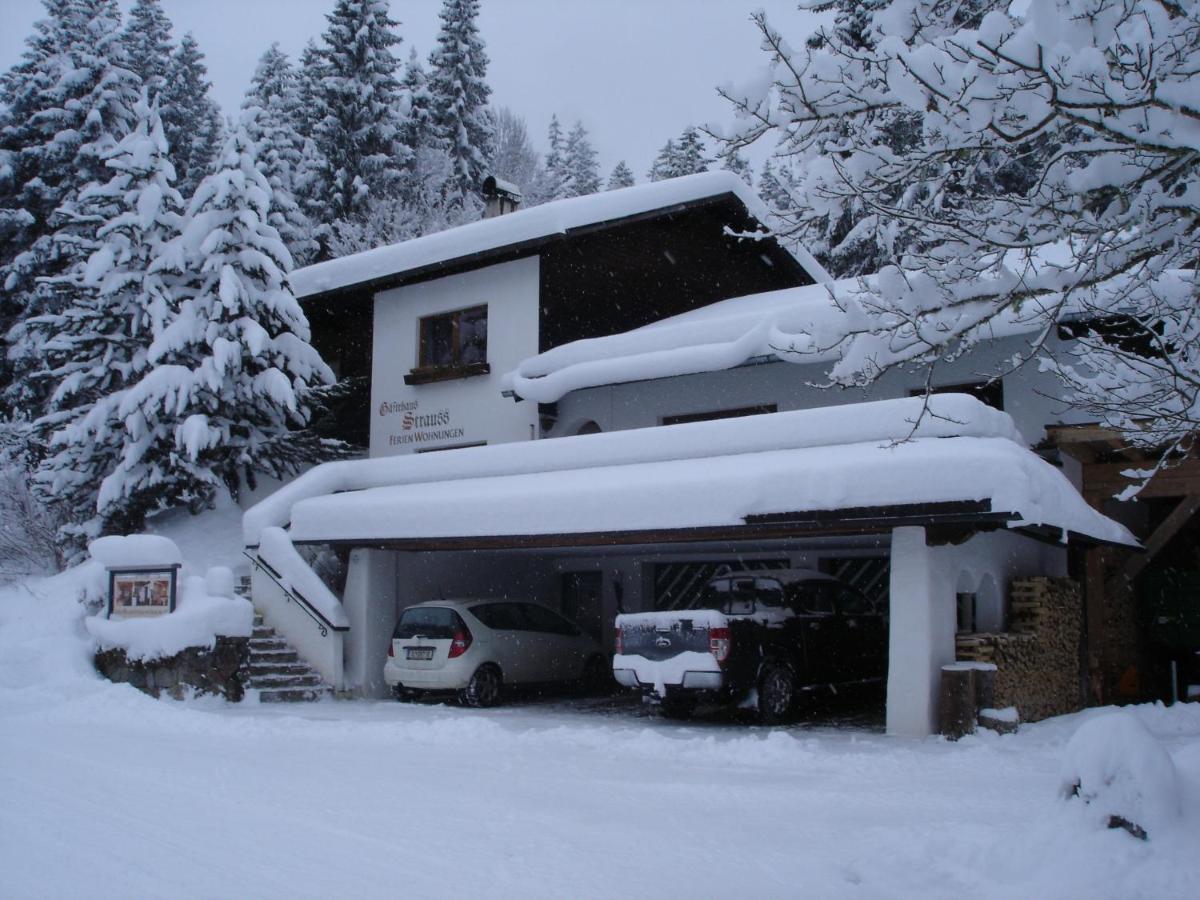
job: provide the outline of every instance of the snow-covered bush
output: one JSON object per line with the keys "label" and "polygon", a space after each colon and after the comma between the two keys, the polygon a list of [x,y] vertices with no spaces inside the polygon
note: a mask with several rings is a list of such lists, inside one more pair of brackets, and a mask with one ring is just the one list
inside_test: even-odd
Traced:
{"label": "snow-covered bush", "polygon": [[1175,823],[1180,813],[1180,789],[1174,765],[1169,755],[1135,716],[1127,711],[1099,715],[1083,723],[1067,743],[1060,771],[1061,794],[1068,799],[1078,798],[1088,805],[1088,817],[1099,825],[1124,828],[1136,836],[1152,838]]}

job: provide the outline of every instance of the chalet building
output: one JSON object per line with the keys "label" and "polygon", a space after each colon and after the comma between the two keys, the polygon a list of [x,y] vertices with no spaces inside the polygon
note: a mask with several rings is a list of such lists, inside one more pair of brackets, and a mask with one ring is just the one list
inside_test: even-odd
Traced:
{"label": "chalet building", "polygon": [[[937,729],[940,668],[962,658],[999,666],[998,697],[1035,719],[1113,695],[1139,651],[1128,601],[1097,592],[1136,556],[1127,551],[1162,523],[1139,508],[1110,506],[1087,487],[1111,462],[1096,445],[1104,439],[1054,398],[1056,387],[1030,366],[990,382],[982,378],[1022,340],[1021,322],[1006,323],[991,342],[935,372],[935,416],[924,416],[925,373],[891,373],[867,392],[820,389],[823,359],[796,365],[785,348],[830,311],[819,265],[754,234],[766,215],[744,183],[728,173],[708,173],[519,211],[301,270],[292,277],[321,350],[342,375],[364,375],[370,386],[357,411],[370,458],[318,466],[249,510],[243,522],[257,605],[335,688],[378,697],[391,630],[401,608],[436,596],[527,596],[558,607],[610,647],[616,612],[684,607],[718,569],[821,568],[887,600],[890,610],[888,731],[921,735]],[[1164,547],[1190,517],[1182,507],[1165,515]]]}
{"label": "chalet building", "polygon": [[343,415],[343,434],[368,447],[372,457],[541,437],[536,408],[500,402],[500,378],[528,357],[572,341],[626,330],[733,296],[812,283],[819,268],[810,260],[799,260],[770,239],[754,240],[735,236],[759,231],[766,211],[743,181],[727,172],[714,172],[549,203],[305,268],[294,273],[292,283],[312,326],[315,345],[340,378],[369,377],[369,387]]}

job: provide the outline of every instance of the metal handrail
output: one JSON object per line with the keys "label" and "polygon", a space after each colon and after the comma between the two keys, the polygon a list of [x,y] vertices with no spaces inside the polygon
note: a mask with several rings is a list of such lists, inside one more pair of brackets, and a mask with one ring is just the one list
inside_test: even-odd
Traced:
{"label": "metal handrail", "polygon": [[298,606],[315,621],[323,637],[327,637],[330,629],[340,632],[350,631],[349,626],[337,626],[332,623],[301,594],[293,588],[285,587],[281,581],[282,575],[258,556],[247,551],[243,551],[243,555],[249,559],[251,564],[267,574],[276,584],[285,595],[289,602],[296,601]]}

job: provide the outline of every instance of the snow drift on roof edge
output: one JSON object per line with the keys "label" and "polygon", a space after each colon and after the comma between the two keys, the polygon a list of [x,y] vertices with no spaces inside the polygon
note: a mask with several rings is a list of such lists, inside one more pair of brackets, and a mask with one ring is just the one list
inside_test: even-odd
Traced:
{"label": "snow drift on roof edge", "polygon": [[[1002,439],[1016,450],[1024,448],[1024,442],[1010,417],[966,395],[947,394],[930,397],[932,415],[921,415],[924,398],[906,398],[771,414],[741,419],[711,421],[451,450],[435,453],[327,463],[307,472],[248,510],[242,521],[246,545],[256,546],[265,527],[288,525],[294,506],[308,499],[341,492],[393,486],[630,465],[681,460],[738,456],[769,451],[856,444],[886,445],[905,438],[970,437]],[[1047,466],[1039,458],[1024,451],[1036,463]],[[1086,528],[1081,532],[1104,536]],[[1099,516],[1099,521],[1118,527]]]}

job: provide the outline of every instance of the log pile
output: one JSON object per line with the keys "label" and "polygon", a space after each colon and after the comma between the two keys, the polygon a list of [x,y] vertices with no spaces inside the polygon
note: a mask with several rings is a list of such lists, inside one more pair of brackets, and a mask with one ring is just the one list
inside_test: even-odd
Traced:
{"label": "log pile", "polygon": [[990,663],[997,665],[996,704],[1001,707],[1012,706],[1019,710],[1022,721],[1033,721],[1081,709],[1080,643],[1082,634],[1082,592],[1077,582],[1067,578],[1031,577],[1014,580],[1011,587],[1010,631],[1005,633],[974,633],[957,635],[957,660]]}

